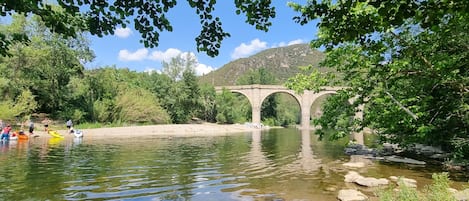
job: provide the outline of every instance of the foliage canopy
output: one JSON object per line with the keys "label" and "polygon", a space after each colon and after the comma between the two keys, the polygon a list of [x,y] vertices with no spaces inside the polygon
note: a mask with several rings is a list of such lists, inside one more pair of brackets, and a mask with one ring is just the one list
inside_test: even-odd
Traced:
{"label": "foliage canopy", "polygon": [[[118,0],[110,2],[106,0],[56,0],[57,4],[62,8],[64,12],[58,10],[47,1],[39,0],[8,0],[1,3],[0,16],[7,16],[17,13],[26,15],[31,14],[39,16],[48,28],[54,32],[62,34],[66,37],[71,37],[75,38],[79,32],[88,31],[93,35],[101,37],[105,35],[113,34],[118,26],[124,27],[133,24],[134,28],[141,34],[141,42],[147,47],[153,48],[158,46],[160,33],[166,31],[172,32],[173,28],[167,17],[167,13],[179,3],[175,0],[151,1],[136,0],[126,1]],[[200,1],[194,0],[187,0],[188,5],[193,8],[200,19],[201,30],[199,35],[195,38],[198,51],[205,52],[210,56],[216,56],[223,40],[231,35],[223,30],[221,19],[213,14],[216,2],[215,0]],[[236,14],[245,14],[247,23],[254,26],[259,30],[267,31],[271,24],[270,19],[276,16],[275,8],[271,4],[271,0],[235,0]],[[10,45],[17,41],[26,41],[30,38],[23,34],[17,34],[9,36],[0,32],[0,55],[6,55]]]}
{"label": "foliage canopy", "polygon": [[[418,1],[414,0],[396,1],[365,1],[347,0],[343,1],[310,1],[307,5],[289,4],[302,14],[294,19],[303,24],[320,18],[318,39],[312,41],[313,47],[325,47],[327,56],[322,65],[338,70],[349,88],[342,91],[340,96],[333,96],[326,107],[333,108],[342,108],[341,118],[324,115],[318,123],[325,129],[341,127],[340,131],[355,131],[368,126],[379,134],[382,140],[394,142],[404,145],[414,143],[424,143],[432,145],[438,145],[455,152],[457,157],[469,159],[469,92],[468,62],[469,38],[468,32],[469,22],[468,4],[462,1],[442,0],[432,0]],[[303,75],[292,79],[292,86],[299,90],[307,88],[319,89],[324,82],[323,77],[314,75],[310,78],[316,78],[318,82],[297,82]],[[361,104],[365,105],[363,121],[357,121],[349,116],[347,107],[355,108]],[[350,106],[343,104],[344,94],[348,99],[356,97],[355,104]]]}

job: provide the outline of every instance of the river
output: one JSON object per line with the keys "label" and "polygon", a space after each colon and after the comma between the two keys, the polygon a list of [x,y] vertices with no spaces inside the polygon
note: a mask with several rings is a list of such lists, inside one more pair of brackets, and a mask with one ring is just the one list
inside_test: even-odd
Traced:
{"label": "river", "polygon": [[[62,140],[56,139],[40,138],[0,145],[0,200],[191,200],[195,201],[224,200],[335,200],[340,189],[358,188],[368,195],[373,194],[373,190],[359,187],[344,182],[344,175],[350,170],[354,170],[365,176],[378,177],[403,176],[417,180],[420,187],[431,182],[431,174],[440,170],[436,167],[371,162],[365,168],[355,169],[345,168],[342,164],[351,161],[350,157],[343,154],[343,149],[346,141],[330,142],[317,140],[317,136],[309,132],[302,132],[296,129],[272,129],[267,131],[248,133],[230,134],[225,136],[183,137],[172,137],[150,136],[134,138],[104,139],[77,139],[67,138]],[[465,182],[456,182],[455,185],[461,185]]]}

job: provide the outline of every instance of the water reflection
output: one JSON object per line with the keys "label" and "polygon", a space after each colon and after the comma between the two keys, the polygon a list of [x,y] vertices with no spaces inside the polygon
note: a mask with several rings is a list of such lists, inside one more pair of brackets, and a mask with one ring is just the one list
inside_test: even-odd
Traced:
{"label": "water reflection", "polygon": [[301,149],[298,155],[298,159],[292,162],[292,163],[285,166],[290,172],[298,172],[309,173],[317,171],[322,167],[322,164],[321,159],[314,155],[311,145],[311,134],[309,130],[307,130],[303,129],[302,131],[301,129]]}
{"label": "water reflection", "polygon": [[242,161],[246,161],[240,163],[240,166],[245,167],[241,173],[246,174],[250,174],[253,178],[257,178],[262,177],[269,175],[274,174],[273,168],[271,166],[271,161],[267,158],[265,154],[262,150],[262,143],[261,145],[262,138],[262,134],[261,130],[257,130],[252,132],[251,138],[251,147],[249,152],[246,156],[242,157]]}
{"label": "water reflection", "polygon": [[249,173],[251,178],[259,178],[266,177],[278,174],[286,175],[287,174],[309,173],[317,171],[322,167],[321,159],[320,159],[314,155],[311,145],[311,134],[309,130],[301,130],[301,148],[298,154],[290,154],[284,158],[292,160],[284,164],[279,168],[275,161],[268,157],[269,152],[263,151],[262,138],[263,135],[268,135],[268,132],[263,132],[259,130],[252,132],[251,139],[251,145],[249,153],[244,158],[243,156],[241,166],[245,167],[243,173]]}
{"label": "water reflection", "polygon": [[75,147],[83,143],[83,138],[73,138],[73,144],[72,142],[73,147]]}

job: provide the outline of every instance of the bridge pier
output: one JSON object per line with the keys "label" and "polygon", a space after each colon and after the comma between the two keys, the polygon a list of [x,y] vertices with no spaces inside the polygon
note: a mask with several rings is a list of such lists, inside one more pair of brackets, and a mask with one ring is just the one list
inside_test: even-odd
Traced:
{"label": "bridge pier", "polygon": [[302,104],[304,105],[301,105],[301,120],[300,125],[301,123],[301,129],[308,130],[306,129],[310,129],[310,120],[311,114],[310,107],[305,107],[309,105]]}
{"label": "bridge pier", "polygon": [[256,106],[253,105],[252,108],[252,123],[256,125],[260,125],[261,123],[261,106],[258,105]]}

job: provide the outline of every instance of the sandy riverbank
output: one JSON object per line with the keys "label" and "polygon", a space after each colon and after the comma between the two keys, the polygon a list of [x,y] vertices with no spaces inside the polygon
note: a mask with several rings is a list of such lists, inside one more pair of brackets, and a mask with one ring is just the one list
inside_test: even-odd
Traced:
{"label": "sandy riverbank", "polygon": [[[239,133],[257,131],[261,130],[260,128],[256,128],[240,124],[231,124],[227,125],[219,124],[207,123],[202,124],[175,124],[159,125],[141,126],[119,127],[105,128],[87,129],[83,129],[85,138],[106,138],[111,137],[113,138],[118,137],[141,136],[153,135],[162,136],[206,136],[225,135],[235,133]],[[66,130],[58,130],[59,133],[65,136],[69,136]],[[42,135],[48,135],[43,131],[37,131],[36,134]],[[269,129],[265,127],[261,129]]]}

